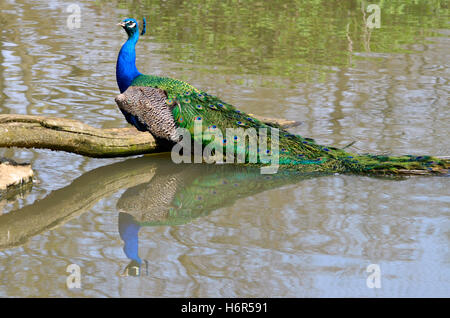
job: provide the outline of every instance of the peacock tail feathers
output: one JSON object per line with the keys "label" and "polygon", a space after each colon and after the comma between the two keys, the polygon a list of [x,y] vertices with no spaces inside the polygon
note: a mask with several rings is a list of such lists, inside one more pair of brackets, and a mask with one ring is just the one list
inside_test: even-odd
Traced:
{"label": "peacock tail feathers", "polygon": [[[144,126],[156,136],[177,142],[175,128],[183,128],[189,131],[194,143],[200,143],[204,149],[209,148],[214,156],[215,161],[231,162],[227,152],[234,154],[231,158],[232,162],[250,165],[268,165],[267,157],[274,150],[278,150],[280,168],[306,172],[318,172],[331,173],[340,172],[388,174],[410,171],[426,171],[427,173],[444,172],[449,168],[449,160],[441,159],[429,156],[404,156],[362,155],[349,152],[335,147],[320,145],[312,139],[293,134],[274,125],[264,123],[214,96],[201,91],[182,81],[153,76],[143,76],[138,77],[127,91],[116,99],[121,110],[129,113],[140,120],[140,126]],[[277,128],[278,138],[274,140],[272,128]],[[265,130],[264,140],[260,139],[262,130]],[[228,129],[233,129],[230,135]]]}
{"label": "peacock tail feathers", "polygon": [[[449,167],[449,161],[429,156],[416,156],[408,155],[400,157],[380,155],[360,155],[330,146],[320,145],[312,139],[293,134],[275,125],[264,123],[244,112],[214,96],[201,91],[182,81],[158,77],[140,76],[134,81],[133,85],[149,85],[165,90],[167,97],[164,104],[171,109],[174,123],[177,127],[187,129],[193,137],[194,141],[208,147],[216,149],[222,146],[223,161],[229,162],[230,159],[226,157],[227,147],[232,149],[235,154],[234,160],[241,156],[246,164],[265,165],[264,156],[270,154],[272,143],[271,128],[278,128],[278,147],[280,168],[306,172],[322,172],[326,173],[341,172],[389,174],[410,171],[445,172]],[[266,142],[268,147],[262,149],[259,142],[258,135],[242,134],[252,128],[258,133],[264,127],[267,132]],[[249,146],[254,142],[258,145],[256,161],[250,161],[253,149]],[[225,132],[230,128],[237,130],[241,127],[241,135],[237,134],[230,136]],[[201,130],[202,134],[198,137],[195,133],[196,124]],[[219,137],[215,134],[217,130],[223,133]]]}

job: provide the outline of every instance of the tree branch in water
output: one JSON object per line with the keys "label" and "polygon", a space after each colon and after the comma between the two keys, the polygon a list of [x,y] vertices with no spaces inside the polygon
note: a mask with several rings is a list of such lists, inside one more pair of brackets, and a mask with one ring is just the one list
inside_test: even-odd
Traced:
{"label": "tree branch in water", "polygon": [[[170,151],[167,144],[159,142],[148,132],[141,132],[132,127],[126,128],[99,129],[75,120],[62,118],[12,114],[0,115],[0,147],[38,148],[64,151],[95,158],[122,157]],[[295,126],[301,123],[284,119],[266,118],[255,116],[254,117],[270,124],[277,124],[284,128]]]}

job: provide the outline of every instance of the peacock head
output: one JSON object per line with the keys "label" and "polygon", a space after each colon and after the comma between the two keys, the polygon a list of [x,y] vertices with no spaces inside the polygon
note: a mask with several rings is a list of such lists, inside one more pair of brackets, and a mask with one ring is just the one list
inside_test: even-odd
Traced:
{"label": "peacock head", "polygon": [[[132,37],[138,35],[139,33],[139,28],[138,23],[135,19],[131,18],[127,18],[116,25],[118,25],[124,28],[124,29],[128,35],[128,37]],[[142,35],[144,35],[146,31],[146,21],[144,17],[143,22],[143,28],[141,34]]]}

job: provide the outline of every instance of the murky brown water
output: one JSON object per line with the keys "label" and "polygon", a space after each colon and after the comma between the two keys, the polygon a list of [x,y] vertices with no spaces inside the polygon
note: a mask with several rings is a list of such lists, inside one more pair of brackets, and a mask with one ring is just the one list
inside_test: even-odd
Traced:
{"label": "murky brown water", "polygon": [[[41,150],[1,149],[0,156],[31,162],[40,182],[16,202],[0,202],[0,296],[280,296],[311,297],[450,296],[449,244],[450,178],[415,177],[397,180],[353,176],[291,177],[280,175],[268,178],[232,167],[174,166],[166,155],[127,159],[91,159],[66,153]],[[68,1],[0,0],[0,113],[49,115],[77,119],[98,127],[126,127],[126,123],[112,99],[118,92],[115,81],[115,59],[126,35],[115,24],[126,16],[148,16],[148,33],[138,44],[138,67],[142,73],[160,74],[183,79],[251,113],[299,120],[304,123],[293,131],[325,143],[342,146],[356,140],[352,150],[379,153],[448,155],[450,46],[449,9],[443,1],[389,1],[381,6],[381,29],[366,29],[360,1],[287,1],[275,4],[271,2],[195,1],[135,2],[77,1],[81,9],[82,28],[71,30],[66,26]],[[124,252],[123,232],[138,234],[138,255],[149,267],[143,266],[140,277],[122,276],[130,260]],[[80,265],[82,288],[69,290],[66,286],[68,264]],[[368,264],[380,265],[382,288],[372,290],[366,286]],[[129,258],[137,241],[127,235]]]}

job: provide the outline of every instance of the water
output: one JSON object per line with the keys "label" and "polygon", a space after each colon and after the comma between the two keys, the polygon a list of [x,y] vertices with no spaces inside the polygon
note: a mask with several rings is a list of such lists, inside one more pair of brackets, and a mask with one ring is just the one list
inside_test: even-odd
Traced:
{"label": "water", "polygon": [[[31,162],[39,183],[14,201],[0,202],[0,296],[153,296],[209,296],[388,297],[449,296],[449,179],[445,177],[412,177],[399,180],[343,175],[319,177],[305,176],[268,178],[233,167],[181,166],[172,164],[166,155],[124,159],[92,159],[67,153],[42,150],[0,149],[0,156]],[[251,113],[303,121],[293,132],[316,139],[319,143],[343,146],[357,140],[352,151],[378,153],[448,155],[449,109],[450,36],[448,3],[440,1],[381,1],[381,29],[365,28],[362,1],[286,1],[276,4],[263,1],[132,1],[80,1],[82,28],[71,30],[66,26],[68,3],[57,0],[38,3],[28,0],[1,0],[0,53],[0,112],[65,117],[79,120],[97,127],[127,127],[112,98],[118,93],[115,81],[115,60],[126,34],[115,24],[126,16],[148,17],[148,34],[137,44],[138,68],[142,73],[164,75],[185,80]],[[82,288],[69,290],[66,286],[68,264],[80,265]],[[381,288],[368,289],[366,267],[377,263],[381,270]],[[131,260],[137,256],[144,261],[140,276],[135,278]]]}

